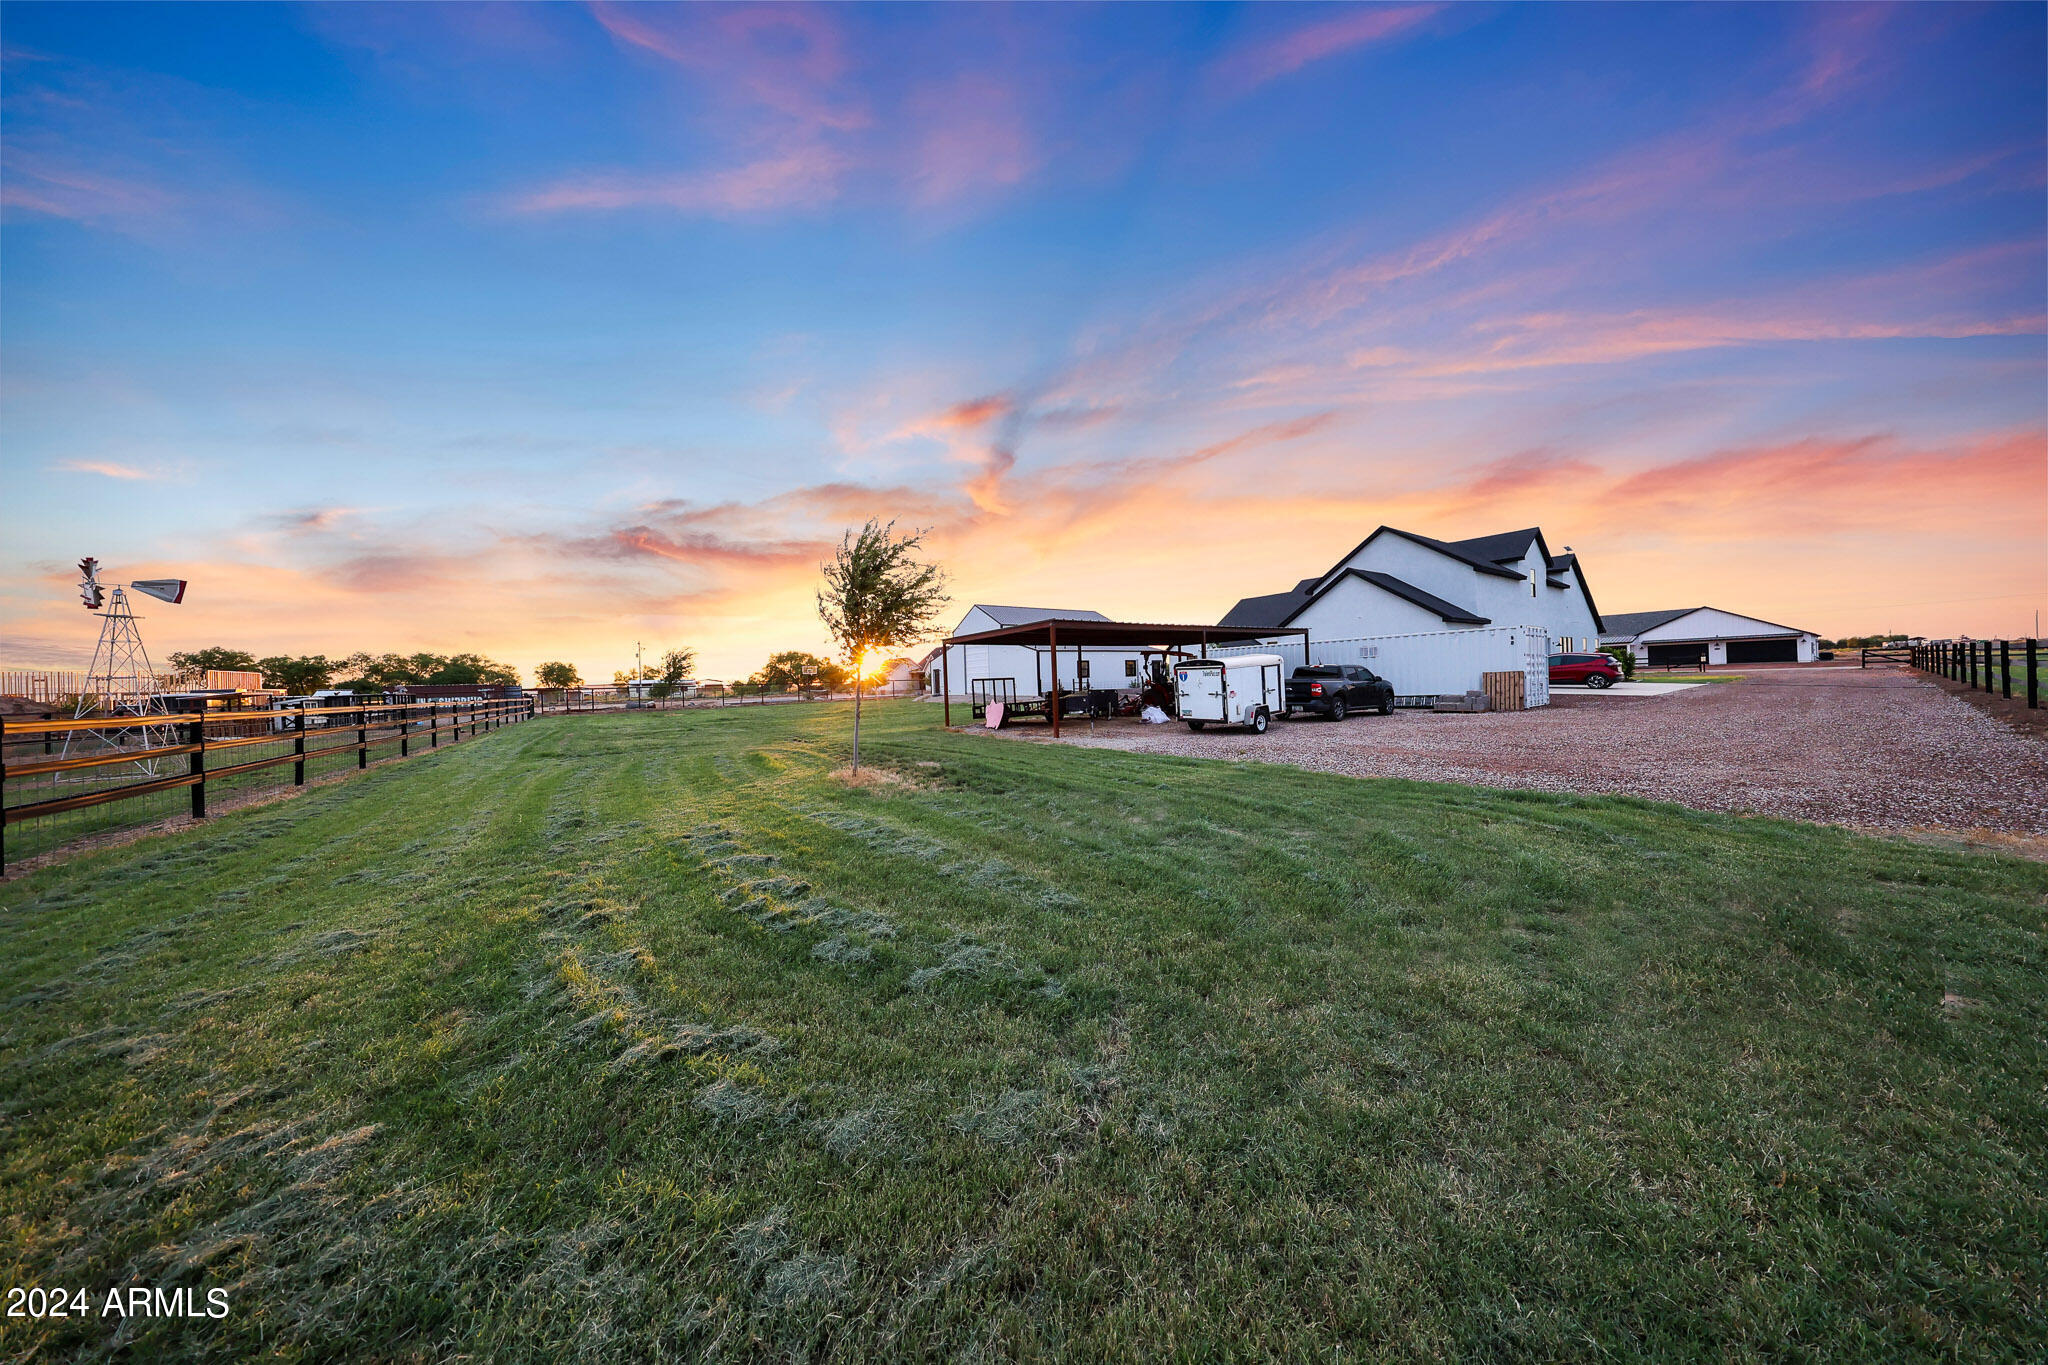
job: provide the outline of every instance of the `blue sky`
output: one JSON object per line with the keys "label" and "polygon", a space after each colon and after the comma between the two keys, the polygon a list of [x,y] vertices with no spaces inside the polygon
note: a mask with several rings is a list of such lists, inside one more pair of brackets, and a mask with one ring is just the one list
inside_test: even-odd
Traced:
{"label": "blue sky", "polygon": [[220,642],[271,652],[478,648],[522,667],[562,657],[604,676],[641,640],[697,645],[711,674],[742,674],[774,648],[821,646],[809,589],[838,531],[870,514],[928,528],[960,599],[1090,606],[1131,619],[1215,619],[1233,600],[1318,572],[1380,522],[1455,537],[1533,524],[1579,551],[1607,611],[1709,602],[1821,630],[2026,631],[2048,591],[2048,364],[2044,364],[2044,12],[2040,6],[1122,6],[1118,7],[6,6],[0,129],[0,439],[8,481],[0,650],[9,662],[83,662],[93,624],[71,601],[69,564],[88,552],[130,576],[189,575],[193,593],[146,627],[157,650]]}

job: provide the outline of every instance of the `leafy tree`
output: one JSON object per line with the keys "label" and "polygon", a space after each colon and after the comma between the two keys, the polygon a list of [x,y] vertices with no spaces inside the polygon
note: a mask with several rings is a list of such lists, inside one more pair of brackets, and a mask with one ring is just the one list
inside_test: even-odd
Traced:
{"label": "leafy tree", "polygon": [[462,653],[444,659],[431,655],[416,655],[414,660],[435,660],[434,666],[428,669],[422,681],[429,684],[475,684],[517,686],[522,681],[518,670],[475,653]]}
{"label": "leafy tree", "polygon": [[859,531],[847,531],[833,560],[822,567],[825,582],[816,595],[820,618],[854,670],[853,770],[858,773],[861,702],[860,668],[867,653],[903,646],[929,633],[937,615],[947,602],[942,569],[917,559],[924,533],[920,531],[898,537],[893,524],[870,519]]}
{"label": "leafy tree", "polygon": [[284,688],[288,694],[298,696],[310,695],[328,687],[337,666],[323,655],[297,657],[280,655],[261,659],[254,665],[262,674],[265,687]]}
{"label": "leafy tree", "polygon": [[539,663],[535,674],[538,685],[547,688],[571,688],[581,685],[580,675],[574,664],[558,661]]}
{"label": "leafy tree", "polygon": [[656,665],[642,665],[635,669],[618,670],[614,674],[614,683],[621,686],[638,681],[658,679],[661,675],[661,671]]}
{"label": "leafy tree", "polygon": [[517,670],[474,653],[443,656],[427,652],[409,655],[355,653],[343,661],[338,670],[348,676],[347,687],[359,693],[376,693],[404,686],[435,684],[482,684],[517,685],[521,679]]}
{"label": "leafy tree", "polygon": [[[804,651],[784,651],[771,656],[767,663],[748,680],[767,691],[781,691],[819,687],[832,688],[844,677],[842,671],[831,661]],[[816,668],[815,675],[805,676],[804,667]]]}
{"label": "leafy tree", "polygon": [[258,660],[250,652],[222,647],[210,647],[190,652],[173,652],[167,657],[172,666],[180,672],[200,672],[217,670],[245,671],[258,669]]}
{"label": "leafy tree", "polygon": [[659,682],[649,690],[651,695],[659,699],[668,697],[689,676],[695,665],[695,649],[686,646],[665,651],[660,665]]}

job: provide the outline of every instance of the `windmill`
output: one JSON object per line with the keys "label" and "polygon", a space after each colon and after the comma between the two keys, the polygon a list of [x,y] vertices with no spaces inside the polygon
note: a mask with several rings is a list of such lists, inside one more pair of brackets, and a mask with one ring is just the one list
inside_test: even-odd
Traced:
{"label": "windmill", "polygon": [[[101,565],[95,557],[80,560],[80,597],[86,609],[101,614],[102,630],[73,718],[83,718],[96,711],[108,717],[131,716],[142,718],[167,715],[154,668],[144,647],[127,594],[127,588],[172,604],[181,602],[188,584],[185,580],[139,580],[107,589],[100,582]],[[139,726],[139,735],[125,729],[70,732],[72,737],[89,736],[103,747],[126,748],[133,737],[143,749],[170,742],[168,736],[157,736],[147,722]],[[68,737],[65,749],[68,755],[72,744]]]}

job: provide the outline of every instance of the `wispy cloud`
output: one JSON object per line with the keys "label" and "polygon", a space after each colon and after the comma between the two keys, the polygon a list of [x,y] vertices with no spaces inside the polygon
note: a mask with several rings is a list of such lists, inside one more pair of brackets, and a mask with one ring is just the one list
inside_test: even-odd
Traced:
{"label": "wispy cloud", "polygon": [[83,223],[125,225],[160,222],[177,214],[183,206],[182,196],[167,188],[139,178],[130,178],[63,161],[55,157],[9,146],[5,153],[6,176],[0,180],[0,207]]}
{"label": "wispy cloud", "polygon": [[1412,5],[1369,5],[1334,7],[1333,16],[1305,24],[1279,35],[1245,42],[1216,60],[1210,71],[1211,81],[1224,97],[1242,96],[1269,82],[1335,56],[1390,41],[1411,32],[1445,8],[1437,4]]}
{"label": "wispy cloud", "polygon": [[840,180],[849,164],[844,156],[822,145],[795,147],[747,164],[697,172],[662,174],[605,173],[563,180],[512,196],[506,206],[515,213],[530,214],[657,208],[689,215],[748,216],[796,208],[814,208],[832,201],[838,194]]}
{"label": "wispy cloud", "polygon": [[60,471],[85,474],[125,481],[152,481],[164,476],[159,472],[129,464],[104,460],[64,460],[54,464],[53,468]]}

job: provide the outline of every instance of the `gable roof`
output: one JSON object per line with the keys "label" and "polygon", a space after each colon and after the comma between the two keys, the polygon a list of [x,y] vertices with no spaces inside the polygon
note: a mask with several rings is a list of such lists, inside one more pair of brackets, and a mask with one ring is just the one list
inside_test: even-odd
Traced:
{"label": "gable roof", "polygon": [[[1381,533],[1391,533],[1446,555],[1484,573],[1517,581],[1522,581],[1522,575],[1517,571],[1504,568],[1492,559],[1480,557],[1476,552],[1460,547],[1474,542],[1450,543],[1388,526],[1382,526],[1339,562],[1340,566],[1361,550]],[[1481,537],[1479,543],[1498,539],[1494,537]]]}
{"label": "gable roof", "polygon": [[1282,628],[1288,626],[1308,606],[1347,579],[1357,578],[1435,614],[1448,623],[1479,625],[1489,624],[1489,618],[1480,617],[1450,602],[1384,572],[1347,569],[1321,580],[1305,580],[1290,592],[1241,599],[1218,625]]}
{"label": "gable roof", "polygon": [[1637,636],[1701,609],[1697,606],[1677,609],[1618,614],[1604,618],[1605,629],[1602,633],[1620,636]]}
{"label": "gable roof", "polygon": [[969,611],[979,610],[1003,627],[1026,625],[1048,620],[1073,620],[1106,621],[1110,619],[1101,613],[1090,610],[1045,608],[974,604]]}
{"label": "gable roof", "polygon": [[[1458,561],[1477,572],[1518,582],[1526,581],[1522,572],[1503,566],[1525,558],[1532,543],[1541,550],[1546,569],[1546,582],[1554,589],[1569,590],[1575,585],[1553,576],[1568,571],[1576,572],[1578,587],[1599,629],[1607,630],[1575,554],[1552,556],[1539,528],[1535,527],[1448,542],[1382,524],[1318,578],[1302,580],[1290,591],[1241,599],[1218,623],[1224,625],[1280,625],[1288,621],[1347,574],[1357,574],[1370,580],[1387,579],[1376,585],[1438,613],[1447,621],[1483,623],[1487,620],[1389,575],[1347,569],[1348,563],[1382,534],[1395,535]],[[1421,594],[1428,602],[1405,596],[1409,592]]]}
{"label": "gable roof", "polygon": [[1414,604],[1435,613],[1448,622],[1477,625],[1490,624],[1490,618],[1481,617],[1415,586],[1382,572],[1357,570],[1353,569],[1331,582],[1331,586],[1346,577],[1358,577]]}
{"label": "gable roof", "polygon": [[1785,632],[1804,635],[1814,633],[1800,628],[1772,622],[1725,609],[1697,606],[1666,611],[1621,614],[1607,619],[1611,629],[1602,634],[1637,636],[1696,612],[1711,609],[1721,611],[1727,615],[1769,626]]}
{"label": "gable roof", "polygon": [[[1532,527],[1514,531],[1484,536],[1448,543],[1454,549],[1472,557],[1496,564],[1508,561],[1518,561],[1525,556],[1532,542],[1542,543],[1541,529]],[[1546,562],[1550,559],[1546,544],[1544,550]]]}
{"label": "gable roof", "polygon": [[[1241,599],[1217,623],[1223,626],[1281,626],[1311,600],[1311,593],[1298,585],[1295,589],[1285,592]],[[1307,580],[1312,587],[1315,580]]]}

